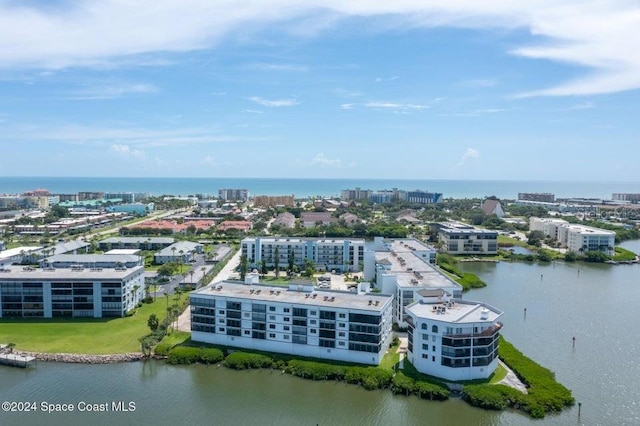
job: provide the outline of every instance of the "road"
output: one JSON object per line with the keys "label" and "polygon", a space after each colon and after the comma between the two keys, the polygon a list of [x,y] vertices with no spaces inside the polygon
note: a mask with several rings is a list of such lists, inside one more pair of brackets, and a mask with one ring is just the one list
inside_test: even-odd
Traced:
{"label": "road", "polygon": [[[232,275],[235,274],[235,270],[239,265],[241,253],[242,251],[238,250],[219,273],[218,273],[211,282],[214,283],[226,280]],[[188,305],[185,310],[179,317],[177,321],[173,325],[174,329],[187,332],[191,332],[190,325],[190,309]]]}

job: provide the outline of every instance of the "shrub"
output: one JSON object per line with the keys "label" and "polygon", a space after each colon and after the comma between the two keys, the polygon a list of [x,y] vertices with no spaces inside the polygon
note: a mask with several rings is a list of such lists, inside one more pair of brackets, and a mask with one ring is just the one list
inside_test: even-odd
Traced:
{"label": "shrub", "polygon": [[420,397],[424,399],[437,400],[443,401],[448,399],[450,394],[449,389],[443,386],[421,381],[415,381],[415,391]]}
{"label": "shrub", "polygon": [[336,365],[320,363],[311,361],[291,360],[288,364],[286,370],[289,373],[296,376],[316,380],[322,380],[335,379],[340,380],[345,377],[345,367]]}
{"label": "shrub", "polygon": [[169,343],[163,342],[165,343],[160,343],[156,345],[154,351],[157,356],[168,356],[170,349],[171,351],[172,345]]}
{"label": "shrub", "polygon": [[201,349],[193,347],[182,347],[178,346],[170,350],[168,356],[167,362],[172,365],[181,364],[192,364],[198,361],[200,358]]}
{"label": "shrub", "polygon": [[205,364],[212,364],[220,362],[224,359],[224,354],[220,349],[212,348],[202,348],[199,358],[199,361]]}
{"label": "shrub", "polygon": [[414,392],[415,388],[415,381],[412,379],[406,376],[401,372],[399,372],[392,378],[392,384],[391,389],[394,394],[403,394],[407,395]]}
{"label": "shrub", "polygon": [[225,366],[230,368],[239,370],[255,368],[272,368],[275,364],[273,359],[265,355],[241,352],[233,352],[226,357],[225,362]]}
{"label": "shrub", "polygon": [[463,398],[474,406],[486,409],[497,410],[503,410],[509,405],[509,401],[501,390],[504,385],[469,385],[463,387]]}

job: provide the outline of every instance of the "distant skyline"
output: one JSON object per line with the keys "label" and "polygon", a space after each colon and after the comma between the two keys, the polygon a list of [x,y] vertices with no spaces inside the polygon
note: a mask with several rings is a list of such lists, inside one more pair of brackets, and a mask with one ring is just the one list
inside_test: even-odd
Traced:
{"label": "distant skyline", "polygon": [[164,0],[129,2],[110,0],[0,0],[0,176],[205,177],[534,180],[638,182],[640,87],[640,55],[636,54],[640,31],[640,5],[630,0],[591,1],[557,0],[495,2],[411,0],[364,2],[359,0],[214,2],[207,0]]}

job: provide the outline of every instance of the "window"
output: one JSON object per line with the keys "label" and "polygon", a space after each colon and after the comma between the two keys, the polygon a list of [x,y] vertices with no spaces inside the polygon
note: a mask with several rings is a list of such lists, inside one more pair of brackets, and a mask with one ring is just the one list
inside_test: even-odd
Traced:
{"label": "window", "polygon": [[289,331],[290,329],[290,327],[285,325],[284,327],[283,325],[283,330],[285,331]]}
{"label": "window", "polygon": [[428,354],[422,354],[422,358],[427,359],[427,362],[429,357]]}
{"label": "window", "polygon": [[269,333],[269,338],[275,339],[276,337],[275,333]]}
{"label": "window", "polygon": [[288,317],[284,317],[284,321],[286,322],[290,322],[290,318]]}
{"label": "window", "polygon": [[270,324],[269,327],[269,329],[275,329],[276,327],[276,325],[274,324]]}
{"label": "window", "polygon": [[219,327],[219,332],[224,332],[225,330],[225,328],[223,327]]}
{"label": "window", "polygon": [[429,338],[428,334],[422,334],[422,339],[424,340],[428,340],[428,336]]}
{"label": "window", "polygon": [[436,342],[436,336],[434,335],[432,335],[432,342]]}
{"label": "window", "polygon": [[435,356],[432,356],[432,361],[435,362]]}
{"label": "window", "polygon": [[244,334],[247,335],[251,334],[250,333],[250,331],[248,330],[244,330]]}
{"label": "window", "polygon": [[290,308],[284,308],[284,313],[289,313],[290,312]]}
{"label": "window", "polygon": [[339,327],[344,328],[346,327],[346,324],[344,323],[339,323]]}
{"label": "window", "polygon": [[289,337],[291,336],[287,335],[282,336],[284,337],[284,340],[288,340],[291,338]]}
{"label": "window", "polygon": [[312,334],[316,334],[317,330],[315,329],[310,329],[310,333]]}
{"label": "window", "polygon": [[427,344],[422,344],[422,349],[428,351],[429,345]]}
{"label": "window", "polygon": [[274,315],[270,315],[269,318],[270,321],[274,321],[276,320],[276,316]]}
{"label": "window", "polygon": [[339,318],[344,318],[347,316],[343,313],[339,313]]}
{"label": "window", "polygon": [[310,310],[310,315],[315,316],[317,316],[317,311],[313,310],[311,312]]}
{"label": "window", "polygon": [[435,325],[433,325],[432,328],[432,332],[434,333],[438,333],[438,327]]}
{"label": "window", "polygon": [[337,343],[339,344],[337,345],[341,346],[345,346],[345,342],[343,341],[341,341]]}
{"label": "window", "polygon": [[310,325],[316,325],[317,323],[317,321],[315,320],[311,320],[309,321]]}
{"label": "window", "polygon": [[343,332],[339,332],[338,335],[340,337],[345,337],[345,333]]}
{"label": "window", "polygon": [[276,307],[274,306],[269,306],[269,310],[270,312],[274,312],[276,311]]}
{"label": "window", "polygon": [[245,319],[246,318],[250,317],[250,313],[249,312],[245,312],[244,315]]}
{"label": "window", "polygon": [[221,310],[220,309],[219,314],[224,315],[225,314],[225,310]]}
{"label": "window", "polygon": [[427,330],[428,326],[427,323],[422,323],[421,327],[423,330]]}
{"label": "window", "polygon": [[435,351],[436,349],[436,347],[434,346],[432,346],[432,351]]}

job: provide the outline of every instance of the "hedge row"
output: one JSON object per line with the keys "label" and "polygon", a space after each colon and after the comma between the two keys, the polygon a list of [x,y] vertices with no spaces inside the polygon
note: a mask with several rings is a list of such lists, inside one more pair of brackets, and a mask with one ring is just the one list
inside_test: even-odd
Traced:
{"label": "hedge row", "polygon": [[528,394],[523,394],[514,389],[501,385],[468,385],[463,388],[463,397],[472,405],[484,408],[500,410],[509,407],[520,408],[527,412],[531,417],[538,418],[544,417],[546,413],[561,410],[565,407],[573,405],[575,401],[571,394],[571,391],[556,381],[553,373],[525,356],[512,345],[500,336],[499,356],[514,372],[528,388]]}
{"label": "hedge row", "polygon": [[445,400],[449,398],[449,391],[447,388],[434,384],[415,380],[405,375],[401,372],[397,372],[392,380],[391,389],[394,394],[402,394],[407,395],[414,394],[424,399],[437,400]]}
{"label": "hedge row", "polygon": [[273,368],[275,364],[274,360],[267,356],[258,354],[239,352],[233,352],[226,357],[224,366],[234,369],[239,370],[257,368]]}
{"label": "hedge row", "polygon": [[206,364],[211,364],[220,362],[225,359],[223,353],[220,349],[210,348],[182,347],[179,346],[169,350],[167,361],[170,364],[192,364],[198,362]]}

